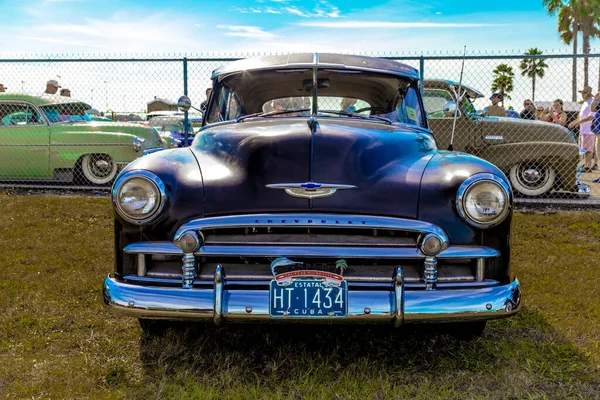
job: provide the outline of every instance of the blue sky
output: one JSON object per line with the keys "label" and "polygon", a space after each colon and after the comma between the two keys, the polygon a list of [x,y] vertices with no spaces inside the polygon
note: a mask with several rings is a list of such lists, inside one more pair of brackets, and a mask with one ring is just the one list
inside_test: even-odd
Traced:
{"label": "blue sky", "polygon": [[311,51],[376,52],[460,52],[465,44],[470,51],[522,51],[530,47],[566,51],[570,48],[561,43],[556,32],[556,18],[547,15],[539,0],[506,0],[495,2],[468,0],[459,1],[437,0],[427,2],[407,0],[391,1],[320,0],[316,1],[276,0],[221,1],[199,2],[180,1],[48,0],[30,1],[0,1],[0,15],[4,16],[0,29],[0,54],[34,53],[234,53]]}

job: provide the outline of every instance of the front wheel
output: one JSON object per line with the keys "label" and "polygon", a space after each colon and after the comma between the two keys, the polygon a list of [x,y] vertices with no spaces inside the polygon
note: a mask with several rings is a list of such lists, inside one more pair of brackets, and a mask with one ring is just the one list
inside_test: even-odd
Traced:
{"label": "front wheel", "polygon": [[551,166],[533,162],[522,162],[511,167],[509,175],[511,184],[514,190],[522,195],[530,197],[540,196],[548,193],[554,186],[556,182],[556,172]]}
{"label": "front wheel", "polygon": [[113,181],[117,174],[118,170],[116,162],[109,155],[103,154],[87,154],[81,160],[81,171],[85,179],[89,184],[96,185],[104,185]]}

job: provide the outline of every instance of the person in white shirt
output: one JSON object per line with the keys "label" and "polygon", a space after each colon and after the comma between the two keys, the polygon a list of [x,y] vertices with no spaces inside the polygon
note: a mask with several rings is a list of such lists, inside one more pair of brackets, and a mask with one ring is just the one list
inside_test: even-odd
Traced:
{"label": "person in white shirt", "polygon": [[593,100],[592,87],[586,86],[578,93],[581,93],[583,100],[581,110],[579,114],[579,118],[569,124],[569,128],[573,129],[578,126],[580,131],[579,142],[580,147],[585,150],[584,159],[584,164],[582,172],[591,172],[594,164],[593,154],[595,150],[595,136],[591,129],[592,122],[596,113],[591,111],[591,105]]}

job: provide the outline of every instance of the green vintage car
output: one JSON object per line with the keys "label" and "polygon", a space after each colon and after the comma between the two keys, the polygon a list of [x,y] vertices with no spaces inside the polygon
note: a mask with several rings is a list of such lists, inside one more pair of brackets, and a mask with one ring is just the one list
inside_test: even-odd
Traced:
{"label": "green vintage car", "polygon": [[589,188],[579,184],[576,177],[579,160],[579,149],[574,136],[568,129],[559,125],[540,121],[498,117],[485,117],[476,111],[472,101],[484,97],[482,93],[470,87],[462,85],[463,100],[459,107],[456,102],[459,83],[447,80],[433,79],[424,81],[423,103],[428,115],[428,123],[436,139],[439,148],[446,149],[450,143],[454,121],[453,114],[457,112],[453,149],[475,155],[493,163],[509,177],[512,187],[520,196],[533,197],[546,195],[555,190],[586,194]]}
{"label": "green vintage car", "polygon": [[85,112],[92,107],[69,97],[53,96],[37,96],[13,94],[0,94],[0,180],[42,180],[65,181],[95,185],[105,185],[111,183],[122,166],[143,155],[144,151],[164,148],[157,131],[153,128],[136,124],[124,124],[93,121]]}

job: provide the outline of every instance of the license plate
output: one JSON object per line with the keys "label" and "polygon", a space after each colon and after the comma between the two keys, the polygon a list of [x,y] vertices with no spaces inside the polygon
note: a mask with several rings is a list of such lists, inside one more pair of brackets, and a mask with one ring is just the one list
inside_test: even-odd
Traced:
{"label": "license plate", "polygon": [[331,317],[347,317],[347,283],[341,276],[321,271],[295,271],[289,273],[277,275],[275,279],[270,282],[270,304],[269,309],[271,317],[308,318]]}

